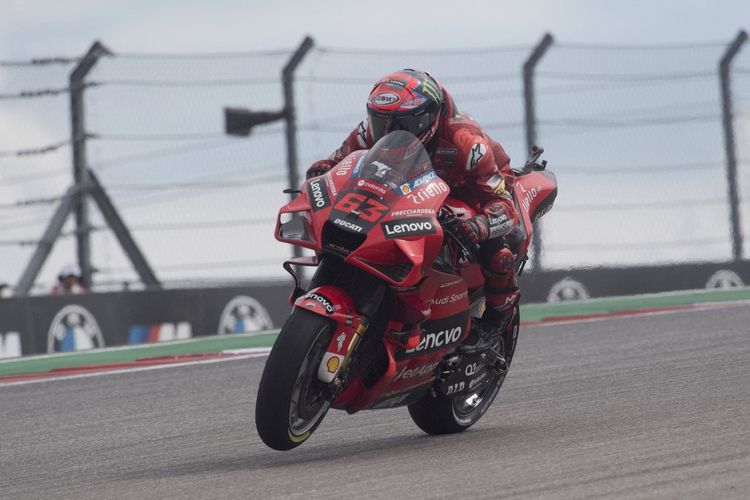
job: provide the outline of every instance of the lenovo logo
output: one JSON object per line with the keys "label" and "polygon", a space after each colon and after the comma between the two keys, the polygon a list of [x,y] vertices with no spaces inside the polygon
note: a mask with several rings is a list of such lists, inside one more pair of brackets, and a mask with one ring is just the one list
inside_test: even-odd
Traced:
{"label": "lenovo logo", "polygon": [[404,220],[394,220],[382,223],[383,232],[386,239],[391,239],[430,234],[436,234],[435,224],[432,219],[424,218],[412,218]]}

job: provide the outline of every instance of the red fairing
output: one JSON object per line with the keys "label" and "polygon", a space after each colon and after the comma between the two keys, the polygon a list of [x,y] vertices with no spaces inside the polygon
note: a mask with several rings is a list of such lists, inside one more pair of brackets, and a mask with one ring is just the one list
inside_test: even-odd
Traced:
{"label": "red fairing", "polygon": [[531,237],[533,233],[533,222],[534,222],[552,208],[554,202],[557,194],[557,184],[555,175],[549,171],[533,171],[517,178],[515,194],[522,215],[525,228],[528,236],[521,249],[525,254],[531,241]]}

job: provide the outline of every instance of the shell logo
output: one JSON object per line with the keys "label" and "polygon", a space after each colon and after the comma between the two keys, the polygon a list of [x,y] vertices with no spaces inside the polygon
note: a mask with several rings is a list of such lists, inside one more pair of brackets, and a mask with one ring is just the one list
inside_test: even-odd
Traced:
{"label": "shell logo", "polygon": [[329,373],[335,373],[337,369],[338,369],[340,365],[340,361],[339,358],[334,356],[334,357],[329,358],[329,359],[326,364],[326,367]]}

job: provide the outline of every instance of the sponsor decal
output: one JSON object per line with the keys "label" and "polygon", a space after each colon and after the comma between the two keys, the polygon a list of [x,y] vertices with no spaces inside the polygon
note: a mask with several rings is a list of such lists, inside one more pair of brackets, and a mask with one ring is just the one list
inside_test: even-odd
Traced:
{"label": "sponsor decal", "polygon": [[402,194],[407,194],[418,188],[423,185],[436,178],[437,174],[433,171],[430,171],[424,174],[423,174],[408,182],[401,185],[400,190]]}
{"label": "sponsor decal", "polygon": [[180,340],[188,339],[192,338],[192,327],[189,322],[185,321],[176,323],[172,322],[149,324],[132,324],[128,330],[128,336],[127,343],[131,345],[135,344],[152,343],[167,341]]}
{"label": "sponsor decal", "polygon": [[737,273],[731,270],[719,270],[710,277],[706,284],[705,288],[709,289],[743,287],[744,285],[743,281]]}
{"label": "sponsor decal", "polygon": [[458,393],[464,390],[465,386],[465,381],[460,382],[447,386],[446,395],[449,395]]}
{"label": "sponsor decal", "polygon": [[487,182],[488,187],[493,190],[494,194],[501,195],[505,193],[505,181],[503,177],[500,173],[495,173]]}
{"label": "sponsor decal", "polygon": [[344,358],[337,354],[329,352],[325,352],[319,364],[317,373],[318,379],[324,382],[329,383],[333,381],[337,372],[340,368]]}
{"label": "sponsor decal", "polygon": [[439,155],[448,155],[452,156],[457,154],[457,149],[455,148],[437,148],[436,150],[436,154]]}
{"label": "sponsor decal", "polygon": [[324,178],[329,191],[334,198],[337,194],[337,190],[334,182],[332,177],[329,175],[324,175],[323,178]]}
{"label": "sponsor decal", "polygon": [[571,278],[564,278],[564,279],[554,284],[550,290],[547,298],[547,302],[560,302],[565,301],[585,299],[589,298],[589,293],[583,284]]}
{"label": "sponsor decal", "polygon": [[381,225],[386,239],[391,239],[430,234],[436,234],[436,229],[435,224],[432,219],[424,218],[414,218],[403,220],[394,220],[382,223]]}
{"label": "sponsor decal", "polygon": [[332,374],[336,372],[340,365],[340,361],[338,357],[330,357],[326,363],[326,368],[328,372]]}
{"label": "sponsor decal", "polygon": [[442,99],[442,92],[430,79],[426,79],[422,81],[421,91],[435,101],[439,103]]}
{"label": "sponsor decal", "polygon": [[357,183],[357,187],[363,188],[385,195],[386,191],[384,187],[378,185],[367,181],[361,178]]}
{"label": "sponsor decal", "polygon": [[343,347],[343,344],[346,339],[346,335],[345,332],[341,332],[337,338],[336,337],[337,345],[337,351],[341,351]]}
{"label": "sponsor decal", "polygon": [[404,88],[406,85],[406,80],[400,79],[386,79],[388,80],[383,80],[382,83],[386,83],[389,86],[393,88]]}
{"label": "sponsor decal", "polygon": [[409,353],[425,351],[444,347],[458,342],[461,340],[463,333],[463,328],[459,326],[453,328],[436,331],[423,331],[423,332],[420,342],[416,348],[408,349],[404,352]]}
{"label": "sponsor decal", "polygon": [[379,106],[385,106],[393,104],[399,101],[400,97],[396,94],[391,92],[386,92],[375,95],[372,100],[372,103]]}
{"label": "sponsor decal", "polygon": [[105,346],[101,330],[95,318],[88,310],[81,306],[72,304],[64,307],[53,317],[48,333],[48,353],[86,350]]}
{"label": "sponsor decal", "polygon": [[469,390],[472,390],[483,381],[487,378],[488,374],[487,370],[480,375],[469,382]]}
{"label": "sponsor decal", "polygon": [[410,369],[406,367],[402,370],[394,377],[393,382],[400,380],[405,380],[417,377],[421,377],[429,375],[432,375],[435,369],[439,365],[439,361],[423,365]]}
{"label": "sponsor decal", "polygon": [[13,358],[22,356],[22,352],[20,336],[19,332],[8,332],[0,335],[0,359],[5,358]]}
{"label": "sponsor decal", "polygon": [[473,362],[475,363],[471,363],[467,364],[464,371],[465,375],[466,375],[470,377],[474,375],[483,369],[483,365],[477,362]]}
{"label": "sponsor decal", "polygon": [[357,133],[356,133],[359,146],[362,148],[367,148],[367,137],[366,133],[368,125],[368,121],[369,120],[365,119],[358,124],[357,129]]}
{"label": "sponsor decal", "polygon": [[521,204],[526,212],[528,212],[531,204],[541,191],[541,185],[532,188],[528,190],[524,188],[522,184],[519,183],[519,186],[524,195],[522,199]]}
{"label": "sponsor decal", "polygon": [[467,160],[466,169],[468,171],[473,170],[485,155],[486,155],[487,149],[485,144],[480,142],[473,145],[471,149]]}
{"label": "sponsor decal", "polygon": [[331,200],[327,190],[326,189],[322,178],[311,180],[308,185],[309,199],[310,199],[313,211],[316,212],[331,205]]}
{"label": "sponsor decal", "polygon": [[452,304],[458,301],[466,299],[468,300],[468,289],[460,293],[448,295],[442,297],[431,299],[425,302],[429,305],[443,305]]}
{"label": "sponsor decal", "polygon": [[435,213],[435,210],[431,208],[420,208],[418,209],[408,209],[396,211],[391,212],[391,217],[400,217],[404,216],[408,217],[422,215],[430,215]]}
{"label": "sponsor decal", "polygon": [[427,102],[427,98],[420,94],[416,93],[411,97],[402,102],[400,108],[407,109],[412,109],[417,108],[421,106],[426,102]]}
{"label": "sponsor decal", "polygon": [[458,279],[456,280],[441,284],[439,288],[447,288],[453,286],[462,282],[464,280],[460,279]]}
{"label": "sponsor decal", "polygon": [[408,195],[410,201],[415,204],[420,204],[433,198],[440,194],[449,192],[448,185],[441,181],[429,183],[416,192]]}
{"label": "sponsor decal", "polygon": [[370,407],[374,409],[381,408],[388,408],[397,406],[405,401],[408,398],[409,394],[408,392],[406,393],[392,398],[386,399]]}
{"label": "sponsor decal", "polygon": [[360,233],[365,229],[361,226],[353,223],[340,218],[336,218],[332,223],[336,225],[350,230],[359,233]]}
{"label": "sponsor decal", "polygon": [[352,169],[354,165],[355,160],[360,160],[364,155],[358,152],[354,152],[345,157],[334,169],[337,176],[344,176],[349,174]]}
{"label": "sponsor decal", "polygon": [[512,228],[513,221],[504,214],[501,214],[497,216],[488,215],[489,230],[489,239],[493,238],[507,234]]}
{"label": "sponsor decal", "polygon": [[226,334],[260,332],[273,328],[273,324],[270,315],[264,306],[258,301],[252,297],[245,295],[238,295],[231,299],[224,308],[220,317],[217,334],[221,335]]}
{"label": "sponsor decal", "polygon": [[323,306],[323,307],[328,314],[332,314],[335,309],[332,303],[325,297],[319,294],[312,292],[314,293],[309,293],[303,296],[301,299],[310,299],[314,300]]}

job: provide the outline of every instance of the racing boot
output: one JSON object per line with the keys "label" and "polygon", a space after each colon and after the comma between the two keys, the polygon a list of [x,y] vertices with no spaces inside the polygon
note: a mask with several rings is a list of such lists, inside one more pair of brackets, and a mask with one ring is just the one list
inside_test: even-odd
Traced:
{"label": "racing boot", "polygon": [[504,350],[503,333],[510,324],[513,317],[513,309],[506,311],[500,311],[489,308],[485,310],[481,319],[472,318],[472,322],[470,334],[464,343],[459,347],[459,351],[466,355],[470,355],[490,350],[490,348],[497,358],[493,364],[498,367],[507,367]]}

